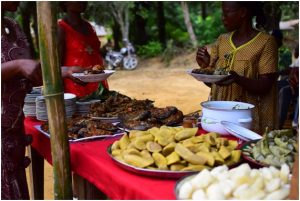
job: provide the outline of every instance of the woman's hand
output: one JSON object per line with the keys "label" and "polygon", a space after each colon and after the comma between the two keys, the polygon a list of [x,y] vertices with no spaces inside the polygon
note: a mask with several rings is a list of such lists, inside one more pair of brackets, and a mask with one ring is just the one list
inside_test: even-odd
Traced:
{"label": "woman's hand", "polygon": [[35,86],[39,86],[42,85],[42,74],[40,62],[35,60],[27,59],[19,59],[21,60],[16,60],[18,64],[18,72],[24,77],[30,80]]}
{"label": "woman's hand", "polygon": [[230,71],[230,73],[229,71],[230,75],[215,83],[217,85],[222,86],[226,86],[231,84],[235,82],[236,82],[236,81],[240,76],[234,71]]}
{"label": "woman's hand", "polygon": [[80,73],[84,71],[84,69],[78,66],[70,67],[62,66],[61,69],[62,73],[62,77],[64,78],[68,78],[75,82],[75,83],[79,84],[83,86],[87,85],[87,83],[82,81],[81,80],[77,78],[72,75],[74,73]]}
{"label": "woman's hand", "polygon": [[205,68],[208,67],[210,60],[210,56],[208,52],[206,47],[204,45],[203,47],[199,47],[197,51],[196,58],[196,60],[198,64],[201,68]]}

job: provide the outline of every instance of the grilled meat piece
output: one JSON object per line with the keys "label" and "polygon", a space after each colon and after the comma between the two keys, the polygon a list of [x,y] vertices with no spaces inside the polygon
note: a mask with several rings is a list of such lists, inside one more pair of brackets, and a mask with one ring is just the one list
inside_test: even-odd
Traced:
{"label": "grilled meat piece", "polygon": [[165,119],[169,117],[173,114],[174,114],[179,110],[175,107],[171,106],[164,108],[153,108],[151,111],[151,116],[159,120],[161,120]]}
{"label": "grilled meat piece", "polygon": [[123,121],[134,120],[142,120],[140,121],[147,119],[149,116],[150,118],[151,112],[147,110],[146,111],[144,110],[137,110],[139,111],[128,112],[124,112],[118,115],[118,118]]}
{"label": "grilled meat piece", "polygon": [[153,127],[159,127],[162,125],[156,121],[156,122],[141,121],[133,120],[127,120],[129,121],[123,122],[123,126],[126,128],[130,129],[131,130],[147,130]]}
{"label": "grilled meat piece", "polygon": [[177,126],[181,124],[183,120],[183,113],[179,110],[174,114],[173,114],[167,118],[160,121],[165,125],[170,126]]}

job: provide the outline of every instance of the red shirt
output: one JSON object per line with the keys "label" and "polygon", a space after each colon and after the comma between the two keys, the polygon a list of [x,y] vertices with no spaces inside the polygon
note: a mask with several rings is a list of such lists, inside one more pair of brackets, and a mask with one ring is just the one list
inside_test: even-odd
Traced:
{"label": "red shirt", "polygon": [[[85,35],[74,30],[74,29],[62,19],[58,21],[58,25],[64,30],[65,34],[65,55],[63,63],[63,66],[71,66],[69,67],[77,66],[84,67],[82,68],[93,66],[97,64],[103,65],[103,60],[99,50],[100,46],[100,42],[92,26],[87,22],[89,25],[89,34]],[[99,84],[98,82],[88,83],[87,85],[83,86],[74,82],[68,78],[64,78],[64,92],[72,93],[79,97],[83,97],[92,93],[98,88]],[[106,80],[101,82],[105,88],[109,88]]]}

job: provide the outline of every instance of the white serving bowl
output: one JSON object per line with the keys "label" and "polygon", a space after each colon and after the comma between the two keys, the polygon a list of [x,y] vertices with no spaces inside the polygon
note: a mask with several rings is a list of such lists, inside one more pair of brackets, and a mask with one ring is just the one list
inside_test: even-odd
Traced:
{"label": "white serving bowl", "polygon": [[223,135],[229,135],[229,132],[225,129],[221,123],[221,121],[227,121],[235,123],[241,126],[246,128],[251,129],[252,119],[252,110],[255,106],[251,104],[247,103],[231,101],[207,101],[201,103],[202,109],[201,125],[203,129],[209,132],[216,132]]}

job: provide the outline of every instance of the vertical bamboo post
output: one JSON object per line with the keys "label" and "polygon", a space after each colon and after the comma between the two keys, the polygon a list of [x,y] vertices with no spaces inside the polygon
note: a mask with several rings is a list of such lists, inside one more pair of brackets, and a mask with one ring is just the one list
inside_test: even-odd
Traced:
{"label": "vertical bamboo post", "polygon": [[43,90],[46,101],[50,133],[51,149],[54,177],[54,198],[57,199],[72,200],[72,181],[70,169],[70,160],[69,145],[66,126],[65,113],[61,72],[59,64],[57,41],[57,3],[48,1],[38,1],[37,4],[38,26],[39,34],[39,43],[41,63],[42,67],[43,83],[44,83]]}

